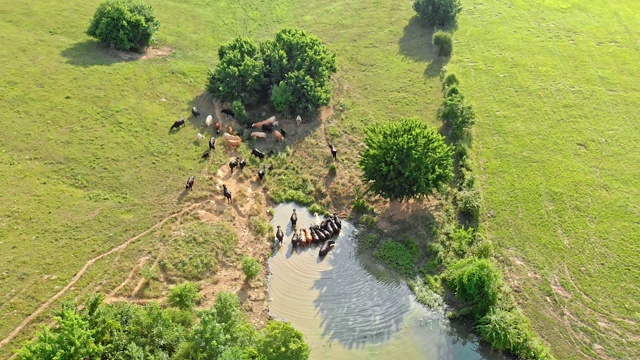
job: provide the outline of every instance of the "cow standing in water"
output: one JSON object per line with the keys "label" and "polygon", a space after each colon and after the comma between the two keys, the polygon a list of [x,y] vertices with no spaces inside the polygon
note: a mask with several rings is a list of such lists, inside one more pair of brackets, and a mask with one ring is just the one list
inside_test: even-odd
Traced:
{"label": "cow standing in water", "polygon": [[296,209],[294,209],[292,214],[290,218],[291,224],[292,222],[292,227],[294,230],[296,229],[297,219]]}
{"label": "cow standing in water", "polygon": [[281,227],[279,224],[277,227],[276,237],[280,246],[282,246],[284,235],[284,234],[281,229]]}

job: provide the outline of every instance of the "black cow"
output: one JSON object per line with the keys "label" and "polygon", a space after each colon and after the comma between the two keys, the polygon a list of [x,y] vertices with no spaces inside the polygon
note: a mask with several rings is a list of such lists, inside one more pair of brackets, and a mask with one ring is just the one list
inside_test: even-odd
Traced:
{"label": "black cow", "polygon": [[244,159],[242,159],[239,164],[241,170],[243,170],[246,165],[246,160]]}
{"label": "black cow", "polygon": [[265,156],[265,154],[259,150],[255,148],[253,148],[251,154],[257,157],[262,160]]}
{"label": "black cow", "polygon": [[284,234],[281,229],[281,227],[279,224],[277,227],[276,237],[278,241],[280,246],[281,246],[283,241],[284,235]]}
{"label": "black cow", "polygon": [[229,162],[229,166],[231,171],[231,174],[233,174],[234,170],[238,165],[239,159],[239,157],[235,157],[237,158]]}
{"label": "black cow", "polygon": [[292,224],[293,229],[296,229],[297,219],[296,209],[293,209],[293,212],[290,218],[290,220]]}
{"label": "black cow", "polygon": [[210,156],[210,150],[206,150],[201,157],[201,159],[208,159]]}
{"label": "black cow", "polygon": [[273,124],[263,124],[262,126],[262,130],[266,132],[272,132],[274,128]]}
{"label": "black cow", "polygon": [[211,137],[209,141],[209,148],[210,150],[214,150],[215,149],[215,145],[216,139],[213,137]]}
{"label": "black cow", "polygon": [[279,130],[283,137],[286,137],[286,131],[282,128]]}
{"label": "black cow", "polygon": [[194,108],[193,106],[192,110],[191,110],[194,117],[198,117],[200,114],[200,113],[195,106]]}
{"label": "black cow", "polygon": [[233,110],[226,108],[225,108],[221,110],[222,113],[233,118],[235,117],[235,112]]}
{"label": "black cow", "polygon": [[226,202],[227,200],[230,205],[232,202],[232,195],[230,190],[223,184],[223,192]]}
{"label": "black cow", "polygon": [[184,118],[180,118],[179,120],[175,121],[173,125],[171,126],[170,130],[173,130],[174,128],[178,129],[181,126],[185,126],[185,122]]}
{"label": "black cow", "polygon": [[335,147],[331,144],[328,145],[331,151],[331,152],[333,159],[333,160],[337,160],[337,151]]}
{"label": "black cow", "polygon": [[264,165],[258,172],[259,179],[262,180],[264,178],[265,174],[265,170]]}
{"label": "black cow", "polygon": [[186,184],[186,190],[192,190],[193,185],[195,181],[195,177],[191,175]]}

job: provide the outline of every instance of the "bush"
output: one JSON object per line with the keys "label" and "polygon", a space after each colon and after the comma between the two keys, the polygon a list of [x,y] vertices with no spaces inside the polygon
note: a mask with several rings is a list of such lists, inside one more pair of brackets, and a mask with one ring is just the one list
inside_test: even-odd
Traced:
{"label": "bush", "polygon": [[293,98],[291,94],[291,90],[286,83],[282,82],[280,84],[273,87],[271,97],[271,101],[273,105],[276,110],[281,112],[286,110],[292,107],[293,103]]}
{"label": "bush", "polygon": [[494,306],[500,292],[501,280],[498,272],[490,261],[486,259],[466,258],[468,259],[458,260],[450,265],[446,275],[446,278],[450,284],[459,300],[472,306],[472,313],[478,318],[484,316],[492,306]]}
{"label": "bush", "polygon": [[453,86],[457,86],[459,84],[459,80],[455,74],[456,73],[448,73],[443,79],[442,84],[443,82],[443,90]]}
{"label": "bush", "polygon": [[475,124],[475,114],[472,106],[466,102],[463,95],[458,93],[445,97],[442,104],[438,110],[438,116],[442,121],[451,126],[451,135],[455,141],[462,139],[466,129]]}
{"label": "bush", "polygon": [[447,57],[451,55],[452,51],[452,39],[450,34],[446,32],[440,31],[436,31],[433,35],[432,39],[433,43],[436,48],[438,55],[442,57]]}
{"label": "bush", "polygon": [[304,338],[303,334],[291,326],[288,322],[270,321],[264,330],[262,335],[259,340],[257,346],[257,351],[260,355],[260,359],[265,360],[304,360],[309,358],[310,349]]}
{"label": "bush", "polygon": [[468,189],[457,192],[455,200],[456,200],[456,204],[460,212],[471,216],[475,219],[479,218],[478,217],[482,202],[481,197],[481,193],[476,188]]}
{"label": "bush", "polygon": [[192,282],[187,282],[174,286],[169,292],[168,299],[168,303],[172,306],[178,308],[182,310],[187,310],[192,309],[200,297],[199,290]]}
{"label": "bush", "polygon": [[258,273],[262,270],[262,266],[255,258],[249,257],[242,257],[242,269],[247,281],[251,281],[255,279]]}
{"label": "bush", "polygon": [[404,243],[393,241],[386,241],[374,252],[374,256],[379,259],[387,265],[405,276],[411,276],[415,275],[416,271],[415,263],[419,254],[419,250],[416,245],[412,240],[408,240]]}
{"label": "bush", "polygon": [[234,112],[235,114],[235,119],[241,122],[244,122],[247,118],[247,113],[245,108],[241,101],[236,100],[232,103],[231,108]]}
{"label": "bush", "polygon": [[141,51],[146,47],[152,43],[154,33],[159,29],[159,23],[152,13],[152,7],[139,2],[120,0],[102,2],[96,11],[86,32],[90,36],[95,38],[104,43],[126,51],[132,50],[137,51]]}
{"label": "bush", "polygon": [[462,9],[460,0],[415,0],[413,3],[413,8],[421,19],[430,27],[445,27],[448,25],[455,23],[457,15]]}

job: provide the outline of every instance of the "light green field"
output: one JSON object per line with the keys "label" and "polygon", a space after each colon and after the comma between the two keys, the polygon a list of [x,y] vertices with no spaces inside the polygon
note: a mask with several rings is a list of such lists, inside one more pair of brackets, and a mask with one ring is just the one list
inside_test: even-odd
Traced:
{"label": "light green field", "polygon": [[640,132],[637,127],[640,92],[638,73],[640,61],[640,2],[629,0],[601,1],[465,1],[455,38],[454,57],[449,68],[461,74],[463,91],[474,104],[479,118],[474,135],[476,161],[486,202],[486,231],[503,251],[506,268],[519,301],[538,333],[550,344],[553,352],[560,359],[607,358],[640,359]]}
{"label": "light green field", "polygon": [[[414,14],[409,4],[392,1],[357,2],[349,1],[230,1],[149,1],[161,23],[158,42],[174,51],[169,57],[127,62],[96,45],[84,32],[99,1],[0,1],[0,134],[0,309],[0,340],[5,338],[21,321],[67,284],[87,261],[151,227],[193,198],[182,196],[187,176],[203,174],[206,165],[197,161],[206,144],[195,145],[196,132],[204,130],[201,122],[188,124],[176,134],[168,134],[170,124],[196,104],[204,114],[213,110],[203,93],[207,69],[216,65],[218,46],[241,34],[260,40],[271,37],[283,26],[297,26],[319,36],[337,55],[339,71],[335,78],[337,100],[345,111],[309,135],[302,145],[292,145],[304,157],[300,164],[317,169],[306,174],[317,181],[316,187],[326,198],[329,190],[345,194],[345,199],[332,199],[339,204],[348,204],[356,178],[355,161],[363,128],[368,124],[404,116],[419,116],[434,123],[439,99],[438,64],[429,65],[433,57],[429,33],[410,20]],[[112,277],[122,280],[145,249],[142,241],[122,256],[114,255],[97,262],[62,300],[95,290],[106,291],[119,282],[103,280]],[[341,152],[336,181],[324,184],[327,139],[334,142]],[[6,358],[10,349],[33,333],[31,325],[9,346],[0,349],[0,358]],[[217,151],[211,166],[214,172],[226,158],[225,151]],[[205,186],[204,180],[198,178],[195,186]],[[36,319],[45,322],[48,314]]]}

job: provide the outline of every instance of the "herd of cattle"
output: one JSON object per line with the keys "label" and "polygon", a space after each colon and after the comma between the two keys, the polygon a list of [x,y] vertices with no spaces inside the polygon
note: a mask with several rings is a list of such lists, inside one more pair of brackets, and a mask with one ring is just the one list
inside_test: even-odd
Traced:
{"label": "herd of cattle", "polygon": [[[293,248],[301,247],[306,245],[323,243],[319,253],[321,257],[326,255],[335,245],[335,241],[330,239],[339,234],[341,227],[341,221],[336,214],[324,220],[318,225],[314,225],[299,232],[296,226],[297,222],[297,215],[295,209],[290,219],[294,232],[291,240]],[[277,141],[284,141],[287,132],[281,128],[277,130],[273,129],[279,124],[274,116],[266,120],[246,125],[247,129],[252,128],[263,131],[253,131],[250,136],[258,138],[266,138],[266,132],[273,132]],[[234,133],[230,125],[227,132],[223,132],[224,139],[228,146],[236,149],[243,140]],[[228,163],[232,175],[237,166],[242,170],[246,165],[246,160],[237,157]],[[204,159],[209,158],[211,150],[215,150],[216,139],[213,135],[208,142],[209,147],[200,158]],[[213,124],[213,118],[210,114],[205,121],[207,127],[214,126],[218,136],[222,127],[219,121]],[[262,161],[265,157],[273,154],[273,149],[267,154],[253,147],[251,154]],[[227,186],[223,184],[223,194],[227,203],[232,204],[232,195]],[[171,125],[170,131],[185,126],[185,118],[180,118]],[[186,183],[185,190],[192,190],[195,180],[195,176],[190,176]],[[278,225],[277,227],[276,237],[280,246],[284,238],[284,234]],[[332,144],[328,144],[333,160],[337,160],[337,150]],[[235,111],[225,108],[220,111],[227,116],[235,118]],[[263,165],[257,172],[260,181],[265,177],[265,167]],[[192,114],[196,119],[200,114],[196,107],[192,107]],[[297,116],[296,121],[299,126],[302,121],[301,116]],[[198,133],[198,139],[204,138],[203,134]]]}
{"label": "herd of cattle", "polygon": [[[335,241],[331,238],[338,236],[340,232],[342,224],[338,216],[334,212],[333,216],[327,218],[318,225],[313,225],[308,228],[298,229],[297,226],[297,214],[295,208],[290,218],[292,226],[294,232],[291,239],[293,249],[304,246],[323,243],[324,245],[320,247],[319,256],[324,257],[335,245]],[[278,243],[281,247],[284,238],[284,234],[280,225],[277,226],[276,237]]]}

